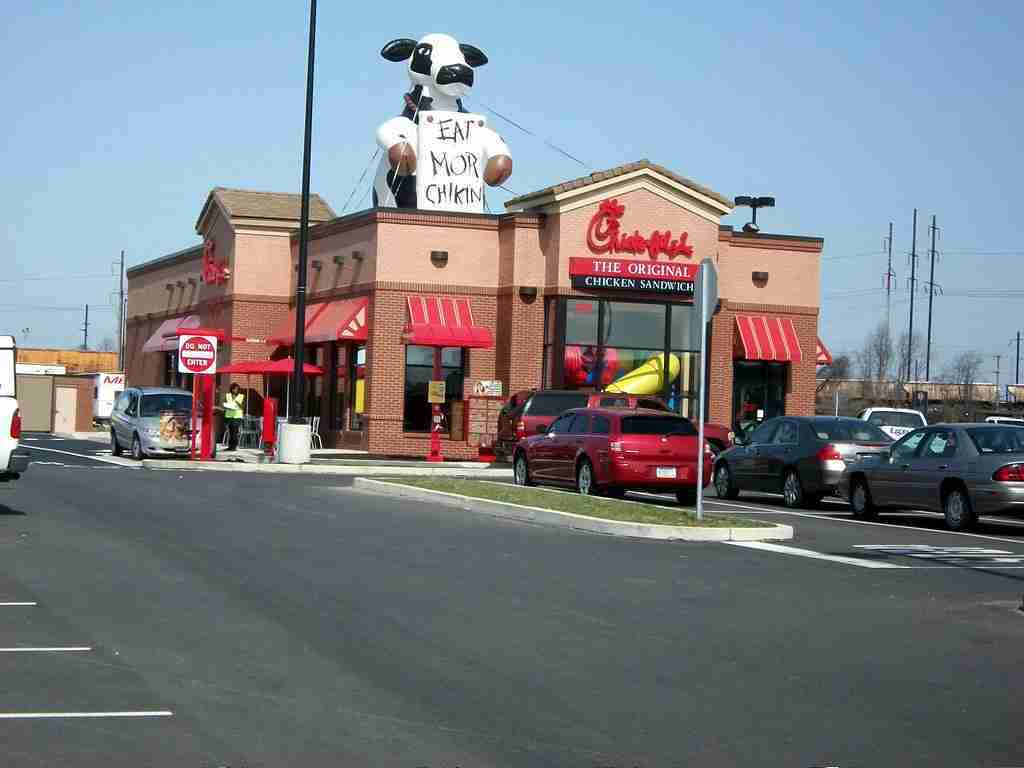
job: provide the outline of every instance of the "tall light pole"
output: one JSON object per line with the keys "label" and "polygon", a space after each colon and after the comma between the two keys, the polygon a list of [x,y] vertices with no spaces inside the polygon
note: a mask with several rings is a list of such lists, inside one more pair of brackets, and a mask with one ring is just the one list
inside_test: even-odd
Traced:
{"label": "tall light pole", "polygon": [[304,379],[303,372],[305,353],[305,327],[310,181],[310,167],[313,97],[316,17],[317,0],[311,0],[310,13],[304,140],[297,282],[296,295],[296,320],[293,379],[291,389],[292,402],[289,407],[289,423],[294,424],[303,424]]}

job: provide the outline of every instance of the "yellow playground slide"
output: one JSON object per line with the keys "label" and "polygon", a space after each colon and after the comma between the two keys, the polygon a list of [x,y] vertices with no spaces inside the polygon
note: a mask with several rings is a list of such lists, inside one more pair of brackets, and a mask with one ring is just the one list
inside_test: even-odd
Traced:
{"label": "yellow playground slide", "polygon": [[[659,354],[652,357],[642,365],[619,378],[606,387],[605,391],[609,393],[618,393],[640,395],[652,395],[661,393],[664,389],[665,382],[664,373],[664,354]],[[680,360],[677,355],[668,354],[668,369],[669,381],[674,381],[680,374]]]}

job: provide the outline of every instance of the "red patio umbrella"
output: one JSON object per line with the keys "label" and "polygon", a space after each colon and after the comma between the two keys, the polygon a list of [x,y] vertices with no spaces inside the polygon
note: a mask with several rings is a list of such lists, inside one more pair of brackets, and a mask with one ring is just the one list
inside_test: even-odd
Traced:
{"label": "red patio umbrella", "polygon": [[[276,360],[243,361],[218,368],[217,373],[223,373],[277,375],[291,375],[294,369],[294,358],[288,357]],[[303,374],[307,376],[320,376],[327,373],[322,367],[307,363],[303,364]]]}
{"label": "red patio umbrella", "polygon": [[[282,375],[289,376],[293,373],[295,361],[291,356],[276,360],[243,361],[218,368],[217,373],[252,374],[257,374],[265,376]],[[304,362],[303,371],[304,376],[324,376],[326,372],[322,367]],[[286,416],[290,401],[290,379],[289,377],[286,398]],[[248,397],[245,402],[248,404]]]}

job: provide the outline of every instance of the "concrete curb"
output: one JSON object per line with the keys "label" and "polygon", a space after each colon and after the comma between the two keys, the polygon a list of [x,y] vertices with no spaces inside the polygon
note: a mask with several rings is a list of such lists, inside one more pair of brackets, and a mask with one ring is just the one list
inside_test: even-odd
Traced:
{"label": "concrete curb", "polygon": [[489,479],[512,478],[512,469],[472,469],[456,467],[434,466],[427,467],[343,466],[308,464],[297,465],[269,463],[265,464],[217,461],[203,462],[191,462],[186,460],[144,459],[142,463],[143,468],[149,470],[203,471],[253,473],[323,475],[351,477],[453,477],[479,479]]}
{"label": "concrete curb", "polygon": [[622,537],[702,542],[782,540],[793,539],[793,526],[778,524],[755,528],[706,528],[625,522],[599,519],[575,514],[424,489],[372,479],[355,478],[354,489],[375,493],[391,495],[413,500],[447,504],[487,515]]}

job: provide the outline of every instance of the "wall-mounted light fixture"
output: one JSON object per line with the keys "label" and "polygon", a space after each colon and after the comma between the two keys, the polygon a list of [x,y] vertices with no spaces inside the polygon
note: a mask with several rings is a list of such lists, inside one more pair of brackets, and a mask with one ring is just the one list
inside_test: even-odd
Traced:
{"label": "wall-mounted light fixture", "polygon": [[364,257],[363,253],[355,249],[352,253],[352,259],[356,261],[363,261]]}
{"label": "wall-mounted light fixture", "polygon": [[197,279],[194,277],[189,277],[187,281],[189,285],[193,286],[197,285]]}
{"label": "wall-mounted light fixture", "polygon": [[322,268],[323,264],[322,260],[317,259],[313,259],[311,262],[311,267],[319,272]]}
{"label": "wall-mounted light fixture", "polygon": [[769,273],[766,271],[752,271],[752,280],[755,285],[759,287],[763,287],[767,284],[769,277]]}
{"label": "wall-mounted light fixture", "polygon": [[169,282],[165,284],[165,289],[168,290],[174,290],[175,286],[173,282]]}
{"label": "wall-mounted light fixture", "polygon": [[344,265],[344,261],[345,257],[343,254],[336,254],[333,258],[334,264],[340,267]]}
{"label": "wall-mounted light fixture", "polygon": [[430,260],[435,267],[441,268],[447,265],[449,256],[447,251],[437,250],[432,250],[430,253]]}
{"label": "wall-mounted light fixture", "polygon": [[765,207],[775,207],[775,198],[770,196],[762,196],[758,197],[748,196],[736,196],[734,202],[736,207],[750,207],[752,210],[752,221],[743,226],[743,231],[749,233],[756,233],[760,231],[757,224],[757,209]]}
{"label": "wall-mounted light fixture", "polygon": [[519,286],[519,297],[526,303],[532,303],[536,298],[538,294],[538,288],[534,286]]}
{"label": "wall-mounted light fixture", "polygon": [[176,286],[180,288],[184,288],[185,284],[186,283],[182,280],[178,280],[177,282],[176,280]]}

